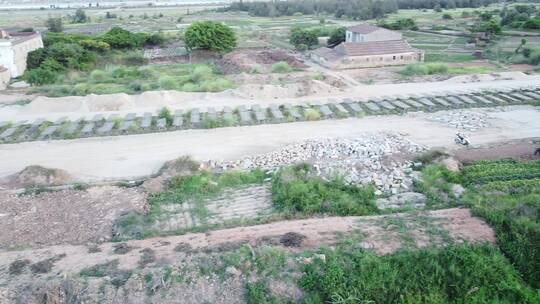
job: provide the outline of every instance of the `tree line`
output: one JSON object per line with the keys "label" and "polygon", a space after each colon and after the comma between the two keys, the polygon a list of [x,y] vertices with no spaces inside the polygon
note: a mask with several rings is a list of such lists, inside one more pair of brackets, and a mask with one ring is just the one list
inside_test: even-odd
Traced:
{"label": "tree line", "polygon": [[467,8],[465,7],[475,8],[499,2],[499,0],[289,0],[285,1],[266,2],[260,1],[244,3],[245,2],[236,2],[223,9],[223,11],[244,11],[254,16],[268,17],[291,16],[297,14],[311,15],[312,14],[331,14],[338,18],[345,17],[360,20],[377,18],[381,18],[386,14],[393,13],[400,9],[416,9]]}

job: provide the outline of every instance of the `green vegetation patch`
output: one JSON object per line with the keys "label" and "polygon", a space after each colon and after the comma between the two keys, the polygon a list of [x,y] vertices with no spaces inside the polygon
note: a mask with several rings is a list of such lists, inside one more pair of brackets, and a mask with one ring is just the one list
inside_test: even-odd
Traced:
{"label": "green vegetation patch", "polygon": [[539,161],[520,162],[516,161],[481,161],[465,168],[464,173],[467,181],[474,181],[475,175],[479,182],[487,183],[471,187],[469,193],[463,198],[463,202],[471,207],[473,213],[484,218],[496,229],[497,243],[502,251],[510,260],[530,285],[540,289],[540,180],[538,176]]}
{"label": "green vegetation patch", "polygon": [[463,173],[465,182],[468,183],[477,183],[475,184],[497,181],[501,181],[525,179],[538,178],[540,177],[540,161],[521,162],[514,160],[501,160],[499,161],[479,161],[472,165],[465,167]]}
{"label": "green vegetation patch", "polygon": [[177,204],[191,203],[189,211],[192,218],[202,224],[197,227],[202,230],[205,228],[206,220],[210,214],[205,204],[206,200],[217,197],[226,188],[233,188],[251,184],[261,184],[267,177],[263,171],[259,170],[254,170],[248,172],[230,171],[220,174],[215,174],[208,172],[201,172],[188,176],[178,176],[173,178],[169,183],[165,191],[153,195],[149,198],[150,210],[144,215],[137,213],[129,213],[121,217],[115,225],[114,237],[119,240],[124,239],[141,238],[168,233],[174,233],[175,231],[161,231],[152,225],[161,220],[167,220],[173,211],[168,207],[173,207]]}
{"label": "green vegetation patch", "polygon": [[436,62],[430,62],[428,63],[420,63],[410,64],[406,66],[399,73],[405,76],[426,75],[449,74],[466,74],[487,73],[493,71],[493,68],[489,67],[477,67],[473,66],[469,67],[451,67],[444,63]]}
{"label": "green vegetation patch", "polygon": [[128,93],[133,94],[151,90],[173,90],[195,92],[217,92],[235,87],[233,82],[219,73],[213,66],[202,64],[169,64],[167,65],[133,66],[122,65],[105,67],[105,69],[98,69],[89,73],[85,72],[72,73],[53,84],[34,88],[34,91],[43,92],[50,96],[59,96],[97,94]]}
{"label": "green vegetation patch", "polygon": [[300,285],[307,293],[303,303],[535,303],[540,300],[538,294],[523,283],[518,274],[499,251],[490,245],[453,245],[445,248],[429,249],[414,251],[402,251],[391,255],[379,257],[373,254],[360,251],[338,250],[324,250],[325,261],[317,260],[305,267],[303,276],[300,280]]}
{"label": "green vegetation patch", "polygon": [[[498,246],[518,271],[522,278],[531,286],[540,289],[540,161],[495,160],[497,161],[479,161],[464,167],[460,173],[452,173],[441,166],[433,165],[426,167],[423,171],[423,182],[416,184],[416,190],[427,195],[429,204],[433,207],[441,207],[458,204],[470,207],[473,213],[484,218],[495,229]],[[462,183],[467,190],[462,197],[456,198],[450,189],[453,183]]]}
{"label": "green vegetation patch", "polygon": [[315,177],[312,173],[313,168],[307,164],[300,164],[294,166],[285,168],[276,173],[272,181],[272,199],[275,206],[282,211],[288,214],[313,214],[320,213],[340,215],[359,215],[376,214],[378,210],[375,204],[374,188],[370,186],[366,187],[352,186],[345,183],[343,179],[336,177],[328,181],[324,180],[319,177]]}

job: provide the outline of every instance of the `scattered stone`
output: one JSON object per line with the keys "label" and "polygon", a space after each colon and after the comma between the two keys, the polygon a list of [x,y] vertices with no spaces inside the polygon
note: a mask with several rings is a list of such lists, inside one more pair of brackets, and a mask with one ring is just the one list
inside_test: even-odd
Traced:
{"label": "scattered stone", "polygon": [[454,172],[459,172],[460,168],[460,162],[456,159],[452,157],[448,157],[439,161],[440,164],[445,166],[449,171]]}
{"label": "scattered stone", "polygon": [[458,184],[452,184],[451,189],[453,194],[456,198],[460,198],[464,193],[467,190],[464,187]]}
{"label": "scattered stone", "polygon": [[482,112],[477,112],[469,110],[452,110],[450,111],[436,112],[429,117],[428,120],[441,123],[448,126],[458,129],[463,130],[473,131],[490,126],[489,118],[487,114]]}
{"label": "scattered stone", "polygon": [[[357,138],[351,139],[333,139],[309,140],[296,144],[290,145],[270,153],[248,157],[238,161],[218,163],[212,163],[213,167],[219,170],[238,169],[246,170],[261,168],[272,172],[277,170],[281,167],[301,162],[309,162],[314,166],[316,175],[325,178],[331,178],[337,174],[344,177],[345,181],[350,184],[363,185],[374,184],[378,195],[385,193],[397,193],[408,189],[413,184],[410,175],[414,172],[412,169],[413,163],[396,156],[401,155],[409,155],[424,152],[426,148],[412,142],[400,135],[392,133],[369,133]],[[392,185],[405,185],[405,187],[397,187]]]}
{"label": "scattered stone", "polygon": [[413,192],[404,192],[392,196],[388,198],[380,198],[375,201],[379,209],[396,209],[406,207],[412,207],[417,209],[424,208],[427,200],[426,196],[424,194]]}
{"label": "scattered stone", "polygon": [[226,273],[227,273],[234,276],[239,276],[243,273],[235,267],[233,266],[229,266],[225,269]]}

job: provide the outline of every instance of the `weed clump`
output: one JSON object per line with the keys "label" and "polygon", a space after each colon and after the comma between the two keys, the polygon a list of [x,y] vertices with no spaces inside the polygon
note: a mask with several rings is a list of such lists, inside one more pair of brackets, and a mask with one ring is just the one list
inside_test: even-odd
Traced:
{"label": "weed clump", "polygon": [[307,109],[304,113],[304,119],[310,121],[312,121],[319,120],[321,116],[319,112],[317,110],[313,109]]}
{"label": "weed clump", "polygon": [[30,260],[26,259],[22,259],[24,260],[16,260],[10,264],[9,269],[10,276],[11,275],[18,275],[24,272],[24,269],[31,263]]}
{"label": "weed clump", "polygon": [[280,61],[272,65],[272,72],[277,73],[288,73],[293,71],[293,69],[288,63],[284,61]]}
{"label": "weed clump", "polygon": [[282,169],[276,173],[272,181],[272,199],[275,206],[286,214],[293,215],[297,213],[306,214],[313,214],[320,213],[340,215],[361,215],[374,214],[378,212],[375,202],[374,188],[370,186],[365,187],[353,186],[346,184],[341,178],[336,177],[328,181],[322,179],[311,174],[312,168],[309,164],[301,164]]}

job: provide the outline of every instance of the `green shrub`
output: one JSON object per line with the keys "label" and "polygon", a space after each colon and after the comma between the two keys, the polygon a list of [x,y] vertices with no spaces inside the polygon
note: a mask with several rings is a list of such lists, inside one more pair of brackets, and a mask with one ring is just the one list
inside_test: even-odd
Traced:
{"label": "green shrub", "polygon": [[160,88],[164,90],[173,90],[177,88],[177,82],[175,78],[171,76],[163,76],[158,79],[159,86]]}
{"label": "green shrub", "polygon": [[377,208],[375,205],[375,197],[373,187],[361,187],[348,185],[341,179],[336,177],[328,182],[318,177],[313,177],[311,172],[312,168],[306,164],[301,164],[290,167],[284,168],[275,174],[272,181],[272,196],[273,204],[280,210],[288,214],[293,214],[297,213],[308,214],[323,213],[341,215],[364,215],[377,213]]}
{"label": "green shrub", "polygon": [[313,121],[321,119],[320,118],[320,113],[316,110],[311,108],[306,110],[305,110],[303,114],[304,115],[304,119],[309,121]]}
{"label": "green shrub", "polygon": [[406,76],[423,75],[443,74],[447,73],[449,69],[448,65],[441,63],[418,63],[416,64],[410,64],[400,71],[401,74]]}
{"label": "green shrub", "polygon": [[173,121],[173,116],[171,112],[167,107],[163,107],[160,111],[158,115],[159,118],[161,119],[165,118],[168,126],[172,125]]}
{"label": "green shrub", "polygon": [[97,83],[105,82],[107,80],[108,76],[106,72],[102,70],[95,70],[91,72],[90,77],[92,80],[93,81]]}
{"label": "green shrub", "polygon": [[286,62],[285,61],[281,61],[272,65],[272,72],[277,73],[288,73],[293,71],[292,67]]}
{"label": "green shrub", "polygon": [[510,303],[537,303],[540,299],[538,293],[524,284],[517,273],[500,252],[490,245],[453,245],[445,248],[425,249],[414,251],[401,251],[384,257],[356,250],[324,250],[325,261],[316,260],[311,264],[305,266],[304,274],[300,280],[300,286],[307,292],[303,303]]}
{"label": "green shrub", "polygon": [[195,67],[191,73],[191,79],[192,81],[197,83],[202,81],[211,79],[213,75],[213,71],[211,67],[204,65],[199,65]]}
{"label": "green shrub", "polygon": [[38,69],[27,70],[24,75],[23,77],[29,84],[34,85],[41,85],[54,83],[57,79],[58,73],[47,69],[41,68],[36,68]]}

